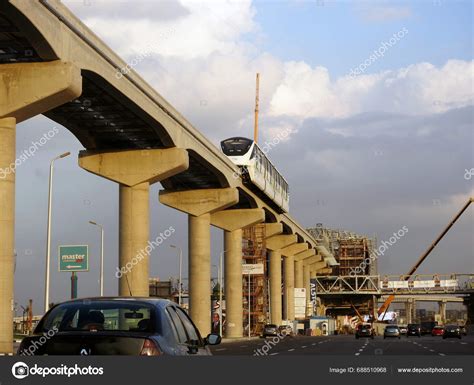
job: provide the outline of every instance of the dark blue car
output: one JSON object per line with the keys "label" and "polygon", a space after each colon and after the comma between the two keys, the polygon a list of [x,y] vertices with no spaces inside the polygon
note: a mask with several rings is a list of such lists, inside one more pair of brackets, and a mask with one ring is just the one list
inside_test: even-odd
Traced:
{"label": "dark blue car", "polygon": [[19,355],[149,355],[153,356],[166,355],[211,355],[208,345],[220,344],[221,336],[212,333],[203,339],[187,313],[175,303],[165,299],[124,297],[110,298],[101,297],[73,300],[59,304],[50,309],[37,325],[33,334],[23,339],[18,351]]}

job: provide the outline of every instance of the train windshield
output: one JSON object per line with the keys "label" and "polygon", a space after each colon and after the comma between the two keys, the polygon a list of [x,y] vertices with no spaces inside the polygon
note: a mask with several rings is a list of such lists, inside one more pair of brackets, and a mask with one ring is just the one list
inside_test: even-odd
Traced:
{"label": "train windshield", "polygon": [[230,138],[221,142],[221,147],[224,154],[228,156],[241,156],[246,154],[249,150],[253,142],[252,140],[246,138],[239,137],[235,138]]}

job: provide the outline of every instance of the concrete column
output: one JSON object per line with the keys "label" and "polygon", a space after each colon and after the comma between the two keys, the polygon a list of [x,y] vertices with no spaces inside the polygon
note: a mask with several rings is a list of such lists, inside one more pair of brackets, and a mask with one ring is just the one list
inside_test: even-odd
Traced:
{"label": "concrete column", "polygon": [[446,307],[447,303],[445,300],[438,302],[439,306],[439,312],[441,317],[441,321],[444,325],[446,322]]}
{"label": "concrete column", "polygon": [[309,265],[303,264],[303,276],[304,286],[306,290],[306,309],[308,309],[310,301],[310,289],[311,291],[310,282],[310,270]]}
{"label": "concrete column", "polygon": [[282,276],[281,269],[281,254],[280,250],[274,250],[269,252],[269,263],[270,267],[269,271],[270,277],[270,303],[271,313],[270,315],[272,324],[281,325],[282,321],[282,304],[281,281]]}
{"label": "concrete column", "polygon": [[149,260],[150,246],[148,246],[149,234],[149,183],[146,182],[132,187],[120,185],[119,190],[119,268],[122,273],[125,272],[119,279],[119,296],[138,296],[149,297]]}
{"label": "concrete column", "polygon": [[283,318],[291,321],[294,320],[294,289],[295,285],[294,278],[295,280],[294,263],[294,258],[295,257],[292,256],[284,258],[284,305],[283,307],[285,312]]}
{"label": "concrete column", "polygon": [[210,214],[203,214],[199,216],[188,215],[188,226],[189,270],[189,290],[190,294],[189,303],[189,313],[199,331],[204,338],[211,332],[211,269],[210,246]]}
{"label": "concrete column", "polygon": [[414,314],[415,316],[414,307],[414,301],[411,299],[407,299],[406,304],[405,302],[405,307],[407,322],[407,324],[415,322],[414,321]]}
{"label": "concrete column", "polygon": [[15,173],[10,168],[15,161],[16,121],[14,118],[4,118],[0,120],[0,229],[0,353],[5,354],[13,353],[13,321],[14,281],[14,237],[15,215]]}
{"label": "concrete column", "polygon": [[226,314],[226,327],[225,334],[226,338],[236,338],[243,337],[243,300],[242,295],[243,291],[242,284],[242,229],[238,229],[231,231],[224,231],[224,248],[225,276],[224,274],[225,286]]}
{"label": "concrete column", "polygon": [[295,280],[295,287],[298,288],[302,288],[306,287],[304,285],[303,266],[303,260],[299,260],[294,262]]}

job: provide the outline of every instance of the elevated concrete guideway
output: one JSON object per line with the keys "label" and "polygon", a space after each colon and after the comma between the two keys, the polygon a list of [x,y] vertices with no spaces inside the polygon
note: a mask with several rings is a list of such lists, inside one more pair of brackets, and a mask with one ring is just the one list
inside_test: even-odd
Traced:
{"label": "elevated concrete guideway", "polygon": [[[210,225],[224,229],[224,250],[232,250],[225,255],[227,268],[235,266],[244,227],[261,222],[266,222],[269,247],[275,256],[270,274],[273,300],[277,306],[272,307],[275,319],[281,320],[281,274],[280,257],[284,257],[286,316],[290,317],[296,267],[299,284],[310,285],[299,262],[316,254],[317,242],[290,216],[243,184],[236,166],[135,72],[121,73],[127,64],[108,47],[58,0],[41,0],[33,1],[11,0],[0,3],[0,48],[4,53],[0,53],[0,128],[0,143],[15,146],[12,137],[16,124],[36,115],[43,114],[70,130],[86,149],[79,156],[79,165],[86,170],[120,185],[119,223],[120,241],[119,269],[145,248],[149,237],[149,212],[148,201],[150,184],[160,182],[164,189],[160,194],[160,202],[185,212],[189,217],[190,313],[203,335],[210,331],[210,316],[207,295],[210,291]],[[147,295],[148,258],[143,258],[128,277],[127,285],[121,278],[119,285],[119,295]],[[0,241],[0,270],[10,271],[12,260],[13,221],[10,214],[3,220]],[[226,288],[226,296],[232,297],[228,311],[238,325],[240,321],[242,302],[237,297],[239,278],[226,272],[226,287],[229,282],[238,286]],[[0,288],[0,314],[9,313],[13,294],[13,275],[8,273]],[[11,353],[10,319],[0,316],[0,352]],[[10,210],[14,205],[14,177],[0,183],[0,194],[6,197],[5,206]],[[1,167],[7,166],[14,154],[14,147],[0,151]],[[237,326],[228,336],[239,337],[243,332]],[[226,211],[236,213],[240,215],[226,215]],[[303,255],[308,250],[315,253]]]}

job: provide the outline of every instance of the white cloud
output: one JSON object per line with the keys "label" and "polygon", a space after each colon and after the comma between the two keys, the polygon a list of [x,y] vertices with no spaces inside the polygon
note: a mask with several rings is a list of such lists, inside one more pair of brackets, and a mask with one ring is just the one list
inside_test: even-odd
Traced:
{"label": "white cloud", "polygon": [[272,116],[286,115],[304,119],[315,117],[324,118],[340,118],[362,113],[376,111],[414,115],[444,112],[451,109],[473,104],[473,85],[474,61],[450,60],[440,68],[428,63],[417,63],[401,69],[353,77],[345,76],[331,82],[328,69],[321,67],[312,68],[304,62],[290,62],[285,64],[285,76],[281,84],[276,90],[271,101],[269,112]]}
{"label": "white cloud", "polygon": [[[112,4],[103,1],[98,4],[80,8],[75,2],[65,2],[70,6],[83,18],[83,22],[106,41],[111,47],[122,55],[128,57],[145,52],[188,59],[204,57],[216,52],[229,53],[236,48],[239,38],[244,34],[254,30],[255,26],[253,20],[255,12],[251,5],[251,1],[229,1],[216,3],[207,1],[184,1],[178,2],[170,1],[166,2],[158,1],[138,1],[136,5],[130,9],[130,2],[120,2]],[[170,14],[168,18],[158,17],[153,16],[158,10],[162,10],[164,14]],[[142,9],[138,13],[135,9]],[[111,18],[108,9],[112,12]]]}

